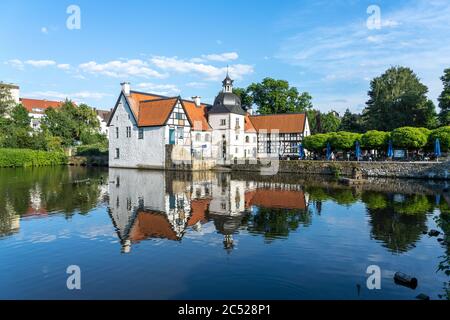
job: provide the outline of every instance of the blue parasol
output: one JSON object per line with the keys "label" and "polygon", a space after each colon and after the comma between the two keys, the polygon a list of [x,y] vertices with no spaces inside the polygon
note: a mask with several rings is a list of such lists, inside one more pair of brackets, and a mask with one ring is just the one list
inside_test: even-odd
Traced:
{"label": "blue parasol", "polygon": [[329,160],[331,159],[331,146],[329,142],[327,143],[326,154],[326,159]]}
{"label": "blue parasol", "polygon": [[304,158],[305,154],[304,149],[302,144],[300,142],[299,147],[299,159],[302,160]]}
{"label": "blue parasol", "polygon": [[356,155],[357,161],[359,161],[361,154],[361,150],[359,141],[356,141],[355,146],[356,144]]}
{"label": "blue parasol", "polygon": [[388,151],[387,150],[387,155],[389,158],[393,157],[393,147],[392,140],[389,140]]}
{"label": "blue parasol", "polygon": [[435,150],[434,152],[436,157],[440,157],[441,155],[440,140],[437,138],[436,137],[435,144]]}

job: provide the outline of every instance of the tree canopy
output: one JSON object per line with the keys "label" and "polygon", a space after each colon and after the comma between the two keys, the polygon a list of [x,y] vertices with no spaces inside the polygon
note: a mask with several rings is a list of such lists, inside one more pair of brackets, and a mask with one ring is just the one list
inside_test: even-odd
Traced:
{"label": "tree canopy", "polygon": [[390,134],[387,132],[372,130],[363,134],[361,138],[361,145],[363,148],[372,149],[380,149],[384,147],[388,144],[388,139],[389,141]]}
{"label": "tree canopy", "polygon": [[391,132],[391,138],[395,147],[400,147],[410,149],[419,149],[423,147],[427,144],[428,137],[425,131],[420,128],[410,127],[402,127],[396,129]]}
{"label": "tree canopy", "polygon": [[305,137],[303,140],[303,146],[308,150],[312,151],[319,152],[323,151],[324,148],[326,148],[327,143],[330,136],[329,134],[316,134]]}
{"label": "tree canopy", "polygon": [[426,97],[429,88],[422,84],[417,76],[411,69],[403,67],[391,67],[382,75],[373,79],[370,85],[369,98],[366,109],[364,111],[364,120],[368,129],[388,131],[404,126],[411,126],[432,127],[436,125],[436,117],[434,103]]}
{"label": "tree canopy", "polygon": [[330,142],[332,148],[335,149],[343,151],[348,151],[354,149],[356,141],[361,141],[361,134],[349,132],[341,131],[339,132],[330,133],[329,143]]}
{"label": "tree canopy", "polygon": [[362,116],[359,114],[353,113],[348,109],[347,108],[341,120],[339,131],[344,131],[361,133],[365,131]]}
{"label": "tree canopy", "polygon": [[311,101],[312,97],[306,92],[300,93],[296,88],[289,85],[288,81],[282,80],[277,80],[270,78],[266,78],[260,83],[253,83],[247,88],[247,92],[252,96],[254,102],[259,108],[259,114],[274,114],[285,113],[304,112],[312,107]]}
{"label": "tree canopy", "polygon": [[436,140],[437,139],[439,139],[441,148],[442,151],[447,152],[450,148],[450,126],[443,126],[445,127],[438,128],[434,130],[430,133],[429,140],[429,145],[433,147]]}
{"label": "tree canopy", "polygon": [[253,104],[253,97],[249,94],[248,89],[235,87],[237,88],[233,88],[233,93],[237,95],[241,100],[241,104],[243,109],[246,110],[248,110],[252,108]]}
{"label": "tree canopy", "polygon": [[439,116],[439,120],[441,125],[445,126],[450,125],[450,68],[444,70],[444,74],[441,78],[444,87],[442,92],[438,98],[440,111]]}

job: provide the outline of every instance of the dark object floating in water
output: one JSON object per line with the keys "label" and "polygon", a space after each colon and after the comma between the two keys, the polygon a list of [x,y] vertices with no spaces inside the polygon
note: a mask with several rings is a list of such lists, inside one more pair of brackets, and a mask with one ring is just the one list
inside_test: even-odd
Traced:
{"label": "dark object floating in water", "polygon": [[429,231],[428,235],[431,237],[435,237],[441,234],[440,233],[440,232],[436,230],[433,229]]}
{"label": "dark object floating in water", "polygon": [[421,233],[424,235],[428,234],[428,231],[425,230]]}
{"label": "dark object floating in water", "polygon": [[394,276],[394,280],[396,284],[404,286],[412,289],[416,289],[418,284],[418,280],[415,278],[401,272],[396,272]]}
{"label": "dark object floating in water", "polygon": [[438,242],[442,242],[445,240],[442,238],[438,238],[437,240]]}
{"label": "dark object floating in water", "polygon": [[430,300],[430,297],[427,295],[422,293],[420,294],[417,296],[416,295],[416,299],[421,300]]}

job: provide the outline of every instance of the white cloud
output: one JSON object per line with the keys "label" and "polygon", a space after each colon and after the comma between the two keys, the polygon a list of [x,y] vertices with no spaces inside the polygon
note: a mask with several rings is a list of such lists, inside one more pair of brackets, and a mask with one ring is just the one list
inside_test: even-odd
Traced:
{"label": "white cloud", "polygon": [[24,65],[22,61],[18,59],[12,59],[7,61],[4,63],[12,67],[17,69],[22,70],[24,69]]}
{"label": "white cloud", "polygon": [[71,68],[70,65],[71,64],[58,64],[57,67],[58,68],[62,70],[69,70]]}
{"label": "white cloud", "polygon": [[99,92],[83,91],[72,93],[65,93],[54,91],[35,91],[37,92],[32,92],[26,95],[30,97],[41,98],[47,98],[58,99],[63,100],[67,98],[75,100],[89,99],[93,99],[97,100],[102,99],[105,97],[111,96],[111,94],[103,93]]}
{"label": "white cloud", "polygon": [[143,82],[145,83],[141,83],[137,84],[137,88],[140,90],[152,93],[161,95],[174,96],[178,95],[181,91],[176,85],[172,84],[158,84],[147,82]]}
{"label": "white cloud", "polygon": [[192,88],[201,89],[207,87],[207,84],[203,82],[197,82],[193,81],[195,82],[190,82],[186,84],[186,86]]}
{"label": "white cloud", "polygon": [[229,61],[236,60],[240,57],[239,56],[236,52],[227,52],[229,53],[216,54],[202,55],[203,58],[212,61],[224,62]]}
{"label": "white cloud", "polygon": [[56,62],[52,60],[28,60],[23,63],[30,65],[34,67],[38,67],[38,68],[51,66],[56,65]]}
{"label": "white cloud", "polygon": [[48,34],[48,29],[46,27],[42,27],[41,30],[42,33],[47,34]]}
{"label": "white cloud", "polygon": [[[159,68],[165,70],[172,71],[180,73],[192,73],[197,74],[201,76],[206,76],[206,80],[217,80],[225,76],[227,68],[225,67],[221,68],[211,65],[203,63],[198,63],[190,61],[184,60],[174,57],[154,56],[156,57],[151,58],[151,62]],[[245,75],[250,74],[254,72],[253,66],[249,65],[240,64],[237,64],[229,66],[229,70],[230,76],[236,79],[241,79]]]}
{"label": "white cloud", "polygon": [[92,61],[85,63],[79,65],[80,70],[88,73],[95,74],[105,75],[110,77],[119,78],[137,77],[150,78],[164,78],[166,75],[160,73],[150,68],[148,63],[144,61],[136,59],[122,61],[118,60],[111,61],[104,63],[99,63]]}

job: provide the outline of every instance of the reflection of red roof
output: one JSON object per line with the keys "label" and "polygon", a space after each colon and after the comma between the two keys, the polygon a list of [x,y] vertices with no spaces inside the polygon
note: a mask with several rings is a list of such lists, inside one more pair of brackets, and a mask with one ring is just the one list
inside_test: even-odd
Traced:
{"label": "reflection of red roof", "polygon": [[47,109],[51,107],[52,108],[59,108],[64,102],[59,101],[55,101],[43,100],[33,99],[21,98],[20,100],[21,104],[25,107],[28,112],[35,113],[42,113]]}
{"label": "reflection of red roof", "polygon": [[138,242],[150,238],[160,238],[172,240],[179,240],[176,234],[167,218],[165,214],[161,213],[153,212],[149,212],[139,211],[129,234],[129,239],[133,242]]}
{"label": "reflection of red roof", "polygon": [[277,130],[281,133],[303,133],[305,128],[306,117],[306,113],[300,113],[298,114],[284,114],[262,115],[250,116],[251,122],[258,132],[261,130]]}
{"label": "reflection of red roof", "polygon": [[197,200],[197,199],[191,201],[191,216],[188,222],[188,226],[192,226],[199,222],[203,223],[207,222],[206,216],[206,212],[208,209],[210,203],[210,199],[205,199]]}
{"label": "reflection of red roof", "polygon": [[300,209],[306,209],[307,206],[304,193],[301,191],[292,191],[272,189],[256,189],[258,190],[247,192],[245,194],[245,204],[247,208],[253,205],[266,208],[277,208]]}
{"label": "reflection of red roof", "polygon": [[26,212],[22,215],[25,217],[32,216],[47,216],[48,214],[47,210],[44,208],[40,208],[36,209],[32,207],[28,207]]}

